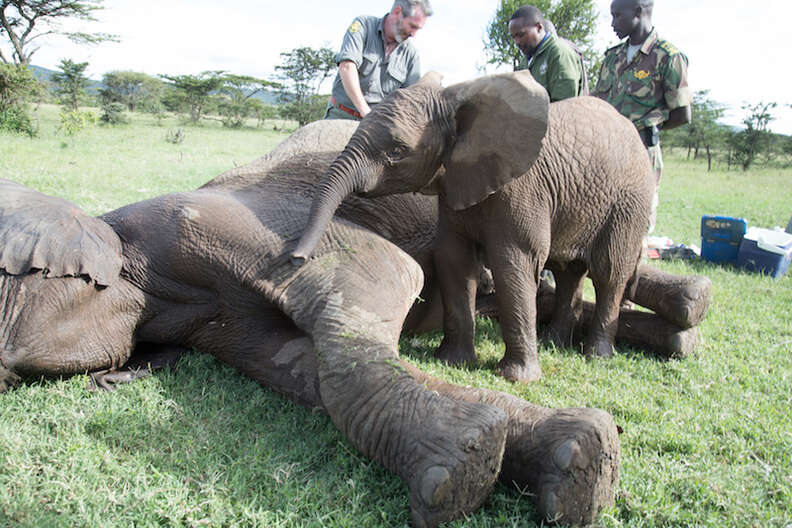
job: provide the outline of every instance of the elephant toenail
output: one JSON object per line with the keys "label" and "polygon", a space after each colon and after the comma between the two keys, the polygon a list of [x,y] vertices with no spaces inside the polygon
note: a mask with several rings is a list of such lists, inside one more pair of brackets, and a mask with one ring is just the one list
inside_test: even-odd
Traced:
{"label": "elephant toenail", "polygon": [[544,516],[549,519],[555,520],[559,516],[560,510],[560,502],[557,496],[553,491],[542,494],[540,507]]}
{"label": "elephant toenail", "polygon": [[554,462],[558,468],[565,471],[568,470],[574,459],[581,456],[581,450],[578,442],[573,439],[569,439],[557,448],[554,454]]}
{"label": "elephant toenail", "polygon": [[433,466],[426,471],[422,480],[421,487],[421,496],[422,500],[427,507],[433,508],[439,506],[445,502],[452,491],[451,480],[451,476],[446,468],[439,466]]}
{"label": "elephant toenail", "polygon": [[477,431],[470,431],[466,434],[463,434],[460,438],[460,445],[462,449],[468,452],[473,451],[477,451],[481,449],[480,436]]}

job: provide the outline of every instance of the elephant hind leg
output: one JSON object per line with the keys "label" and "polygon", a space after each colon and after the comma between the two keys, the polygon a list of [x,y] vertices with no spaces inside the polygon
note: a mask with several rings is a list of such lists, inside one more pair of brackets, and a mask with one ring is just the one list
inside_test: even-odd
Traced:
{"label": "elephant hind leg", "polygon": [[90,373],[91,382],[90,389],[100,389],[111,391],[118,385],[132,382],[149,376],[154,372],[158,370],[173,368],[182,356],[190,351],[186,348],[177,346],[148,343],[140,343],[136,347],[128,361],[118,369],[104,369],[96,371]]}
{"label": "elephant hind leg", "polygon": [[574,344],[574,334],[582,314],[583,305],[582,300],[583,284],[587,270],[584,262],[572,262],[565,266],[548,263],[547,267],[553,272],[556,284],[554,304],[551,321],[544,333],[543,337],[553,343],[558,347],[565,347]]}

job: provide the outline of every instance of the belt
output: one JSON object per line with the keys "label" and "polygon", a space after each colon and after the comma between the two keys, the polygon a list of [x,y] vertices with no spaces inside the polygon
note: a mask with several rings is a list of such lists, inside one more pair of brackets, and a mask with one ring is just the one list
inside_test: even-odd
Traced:
{"label": "belt", "polygon": [[362,115],[357,111],[352,108],[346,106],[342,104],[338,103],[334,96],[331,96],[331,104],[335,106],[341,110],[349,114],[358,119],[362,119]]}

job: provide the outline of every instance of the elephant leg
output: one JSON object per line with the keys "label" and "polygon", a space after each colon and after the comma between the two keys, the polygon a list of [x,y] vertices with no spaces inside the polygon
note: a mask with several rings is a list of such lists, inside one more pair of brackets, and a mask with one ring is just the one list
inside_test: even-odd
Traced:
{"label": "elephant leg", "polygon": [[499,319],[505,346],[505,353],[498,366],[500,374],[510,381],[531,382],[541,378],[541,370],[537,354],[536,305],[536,296],[539,280],[539,275],[544,259],[539,263],[536,258],[515,248],[511,251],[487,252],[496,256],[491,263],[498,305]]}
{"label": "elephant leg", "polygon": [[548,263],[547,267],[552,271],[556,283],[554,304],[551,321],[545,331],[544,338],[553,343],[558,347],[570,346],[574,341],[574,332],[582,313],[582,303],[583,285],[587,270],[583,262],[573,262],[564,266]]}
{"label": "elephant leg", "polygon": [[598,409],[580,408],[551,409],[538,406],[508,394],[490,390],[465,387],[450,384],[431,376],[404,362],[405,368],[428,388],[448,397],[463,401],[487,403],[504,411],[508,418],[508,433],[500,478],[504,483],[526,489],[534,499],[541,515],[546,520],[563,524],[586,525],[593,523],[601,509],[613,504],[619,478],[620,448],[617,428],[610,414]]}
{"label": "elephant leg", "polygon": [[443,339],[435,354],[437,358],[450,364],[473,364],[477,361],[474,345],[475,317],[475,300],[478,277],[477,251],[474,242],[455,233],[442,230],[437,237],[435,256],[435,264],[437,271],[437,278],[442,296],[443,316]]}
{"label": "elephant leg", "polygon": [[613,356],[615,338],[618,327],[618,319],[620,306],[626,283],[592,276],[592,281],[594,285],[596,301],[594,311],[584,343],[583,351],[586,357],[609,357]]}
{"label": "elephant leg", "polygon": [[421,286],[422,274],[419,266],[396,247],[373,237],[357,244],[366,251],[332,251],[313,257],[283,280],[284,290],[274,293],[283,303],[282,308],[302,330],[311,336],[315,344],[321,400],[332,421],[359,451],[405,479],[410,491],[412,520],[415,526],[431,526],[460,517],[479,507],[490,493],[497,479],[506,438],[506,416],[502,411],[489,405],[455,400],[428,390],[403,368],[398,358],[398,339],[404,319]]}
{"label": "elephant leg", "polygon": [[669,274],[649,265],[640,265],[637,274],[637,282],[629,299],[641,306],[651,309],[660,316],[684,329],[690,328],[699,324],[705,316],[711,299],[712,284],[710,278],[703,276],[682,276]]}

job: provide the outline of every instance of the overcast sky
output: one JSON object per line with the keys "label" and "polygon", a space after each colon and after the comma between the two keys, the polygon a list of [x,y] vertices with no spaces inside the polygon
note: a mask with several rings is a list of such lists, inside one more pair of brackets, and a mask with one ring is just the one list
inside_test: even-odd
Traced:
{"label": "overcast sky", "polygon": [[[280,60],[279,54],[301,46],[339,48],[345,28],[357,14],[383,15],[390,9],[390,0],[347,0],[341,3],[324,0],[224,0],[105,0],[96,22],[80,26],[85,31],[119,34],[121,43],[106,43],[96,47],[79,47],[59,38],[46,39],[33,57],[33,64],[56,70],[61,58],[89,63],[87,74],[97,80],[107,71],[130,70],[154,74],[196,74],[206,70],[219,70],[269,79]],[[772,128],[779,133],[792,134],[792,67],[792,42],[786,34],[792,15],[792,3],[787,0],[700,0],[656,0],[653,20],[659,32],[689,56],[689,81],[693,90],[710,89],[710,97],[732,107],[724,122],[740,124],[743,104],[774,101],[780,104]],[[485,28],[497,8],[498,0],[433,0],[435,14],[413,41],[420,51],[423,71],[436,70],[443,74],[447,85],[479,75],[487,62],[482,48]],[[597,0],[600,15],[597,45],[603,50],[618,42],[610,27],[609,0]],[[487,73],[496,71],[490,66]]]}

